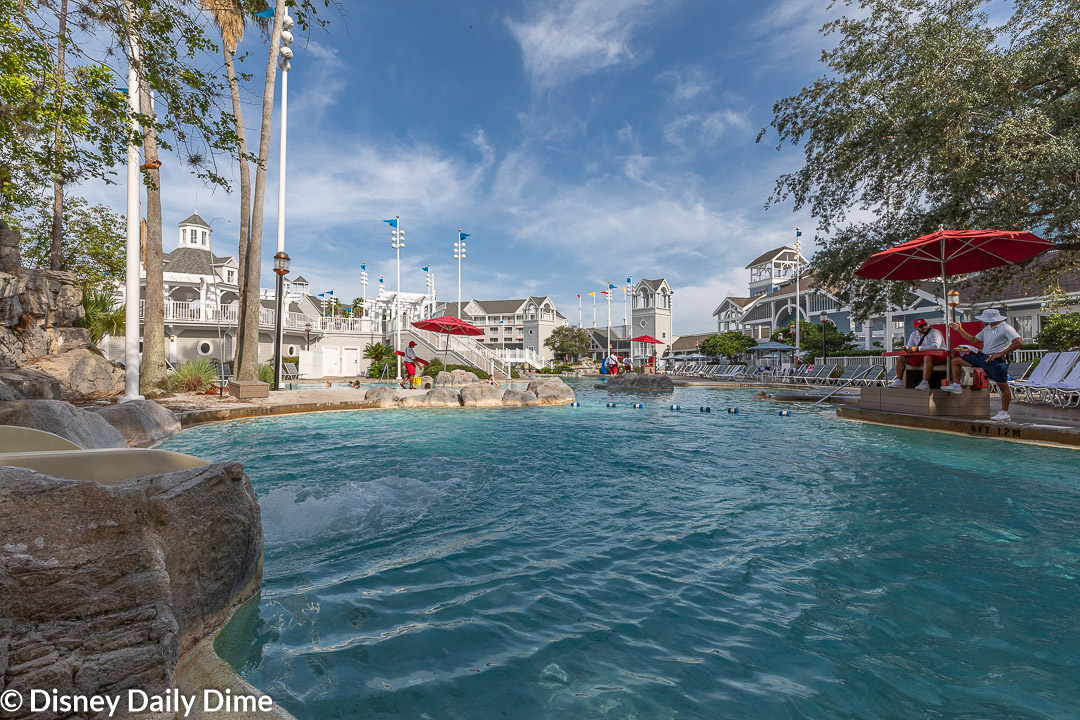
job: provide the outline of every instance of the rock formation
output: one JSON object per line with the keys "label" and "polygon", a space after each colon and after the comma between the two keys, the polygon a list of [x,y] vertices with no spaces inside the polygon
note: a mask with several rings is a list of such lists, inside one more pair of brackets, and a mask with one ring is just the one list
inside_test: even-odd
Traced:
{"label": "rock formation", "polygon": [[453,386],[465,385],[479,382],[479,377],[474,373],[463,370],[457,369],[452,371],[440,371],[436,377],[434,384],[436,387],[440,386],[455,385]]}
{"label": "rock formation", "polygon": [[[238,604],[258,593],[261,580],[262,536],[259,507],[251,486],[239,463],[223,463],[110,485],[53,478],[20,468],[0,468],[0,527],[4,527],[4,541],[0,548],[0,691],[48,688],[63,694],[118,695],[133,687],[155,695],[175,686],[174,672],[178,659],[203,638],[216,631]],[[29,717],[27,706],[10,717]],[[50,712],[33,717],[53,718]]]}
{"label": "rock formation", "polygon": [[559,378],[544,378],[530,383],[525,390],[497,388],[487,383],[475,382],[466,385],[456,392],[445,387],[439,387],[422,394],[385,386],[369,389],[365,396],[365,401],[382,408],[397,407],[411,408],[428,407],[513,407],[564,404],[574,401],[574,391]]}
{"label": "rock formation", "polygon": [[144,399],[91,409],[121,433],[130,447],[149,447],[180,431],[181,427],[180,421],[173,412],[153,401]]}
{"label": "rock formation", "polygon": [[[89,332],[85,329],[73,327],[74,322],[84,316],[81,290],[75,285],[72,273],[22,267],[19,251],[19,234],[0,222],[0,399],[78,397],[91,393],[114,394],[123,391],[123,374],[91,347]],[[57,379],[56,387],[42,380],[42,374]]]}
{"label": "rock formation", "polygon": [[0,425],[11,425],[31,428],[52,433],[69,440],[84,449],[129,447],[123,435],[100,415],[83,410],[63,401],[38,399],[11,401],[0,404]]}

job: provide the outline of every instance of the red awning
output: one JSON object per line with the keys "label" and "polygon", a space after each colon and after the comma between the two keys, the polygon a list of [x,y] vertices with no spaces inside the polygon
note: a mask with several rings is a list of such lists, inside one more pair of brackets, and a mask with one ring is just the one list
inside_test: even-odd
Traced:
{"label": "red awning", "polygon": [[1054,247],[1054,243],[1027,232],[988,230],[939,230],[872,255],[854,272],[861,277],[884,280],[909,281],[941,277],[946,276],[976,272],[1025,261]]}
{"label": "red awning", "polygon": [[643,335],[635,338],[631,338],[630,342],[637,342],[657,344],[662,344],[662,341],[647,335]]}

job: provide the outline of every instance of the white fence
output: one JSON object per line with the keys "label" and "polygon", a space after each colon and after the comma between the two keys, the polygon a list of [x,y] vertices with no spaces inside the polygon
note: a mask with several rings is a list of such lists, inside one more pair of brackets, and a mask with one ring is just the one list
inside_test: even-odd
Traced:
{"label": "white fence", "polygon": [[[826,362],[840,364],[843,368],[852,365],[876,364],[888,367],[894,363],[893,358],[880,356],[829,356]],[[1022,349],[1014,351],[1011,355],[1011,362],[1033,362],[1044,355],[1047,351],[1043,349]],[[818,364],[823,362],[823,358],[815,356],[813,363]]]}
{"label": "white fence", "polygon": [[550,363],[546,362],[540,354],[529,348],[522,348],[518,349],[502,349],[493,351],[497,356],[509,364],[518,363],[526,363],[537,369],[541,369],[550,365]]}

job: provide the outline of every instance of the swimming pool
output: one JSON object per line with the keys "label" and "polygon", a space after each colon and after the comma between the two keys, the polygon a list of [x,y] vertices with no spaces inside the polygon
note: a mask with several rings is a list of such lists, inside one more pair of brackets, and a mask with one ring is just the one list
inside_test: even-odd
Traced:
{"label": "swimming pool", "polygon": [[302,415],[199,427],[169,439],[164,447],[213,459],[241,459],[260,497],[266,538],[264,588],[257,619],[226,656],[246,678],[300,718],[516,718],[1065,718],[1080,715],[1076,649],[1080,646],[1080,494],[1073,451],[841,422],[827,412],[776,415],[793,406],[749,401],[751,390],[688,388],[653,397],[591,390],[591,383],[576,385],[583,406],[485,410],[371,411]]}

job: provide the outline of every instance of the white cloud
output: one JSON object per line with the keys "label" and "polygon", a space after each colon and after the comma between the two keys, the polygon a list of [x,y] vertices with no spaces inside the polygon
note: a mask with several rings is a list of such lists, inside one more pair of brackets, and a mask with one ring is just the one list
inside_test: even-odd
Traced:
{"label": "white cloud", "polygon": [[671,82],[673,86],[671,93],[671,102],[678,104],[683,104],[710,90],[713,84],[707,73],[700,67],[675,69],[661,74],[657,79]]}
{"label": "white cloud", "polygon": [[535,88],[542,91],[617,65],[633,62],[638,55],[631,43],[633,36],[657,11],[671,5],[650,0],[563,0],[538,12],[528,21],[507,20],[507,26],[521,48],[525,69]]}
{"label": "white cloud", "polygon": [[722,108],[710,113],[687,113],[667,123],[663,131],[663,136],[666,141],[683,149],[703,146],[708,147],[714,145],[731,130],[746,132],[752,128],[747,113],[734,110],[730,108]]}

